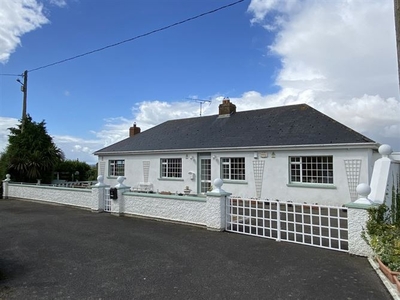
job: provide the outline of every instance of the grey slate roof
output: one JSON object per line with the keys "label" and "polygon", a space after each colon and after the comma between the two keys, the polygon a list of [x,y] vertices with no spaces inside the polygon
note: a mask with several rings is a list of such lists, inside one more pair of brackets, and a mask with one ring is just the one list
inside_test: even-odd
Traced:
{"label": "grey slate roof", "polygon": [[375,143],[374,141],[351,129],[305,104],[295,105],[247,111],[237,112],[225,118],[220,118],[216,115],[174,120],[168,121],[140,133],[97,151],[96,154],[115,152],[164,150],[201,149],[246,147],[284,146],[353,143]]}

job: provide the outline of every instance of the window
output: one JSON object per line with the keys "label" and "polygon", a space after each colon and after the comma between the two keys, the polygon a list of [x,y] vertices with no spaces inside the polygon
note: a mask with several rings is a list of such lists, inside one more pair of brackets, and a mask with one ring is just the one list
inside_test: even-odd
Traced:
{"label": "window", "polygon": [[161,159],[161,177],[164,178],[182,178],[182,159],[180,158],[173,158],[171,159]]}
{"label": "window", "polygon": [[109,176],[124,176],[124,171],[125,167],[124,165],[125,161],[123,160],[110,160],[109,163]]}
{"label": "window", "polygon": [[222,164],[222,179],[235,180],[245,180],[245,158],[221,158]]}
{"label": "window", "polygon": [[301,157],[290,157],[290,183],[310,183],[329,184],[333,184],[333,156],[303,156]]}

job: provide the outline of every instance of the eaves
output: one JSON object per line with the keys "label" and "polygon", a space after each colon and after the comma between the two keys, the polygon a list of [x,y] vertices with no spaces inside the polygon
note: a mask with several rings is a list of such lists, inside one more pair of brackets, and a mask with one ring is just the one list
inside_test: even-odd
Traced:
{"label": "eaves", "polygon": [[230,147],[201,148],[179,149],[151,150],[129,151],[120,151],[98,152],[94,152],[94,155],[103,156],[113,156],[120,155],[118,156],[129,155],[156,154],[184,153],[203,152],[223,152],[264,151],[273,151],[284,150],[288,151],[293,150],[338,150],[361,149],[368,149],[377,150],[380,144],[372,142],[367,143],[350,143],[328,144],[302,145],[294,145],[272,146]]}

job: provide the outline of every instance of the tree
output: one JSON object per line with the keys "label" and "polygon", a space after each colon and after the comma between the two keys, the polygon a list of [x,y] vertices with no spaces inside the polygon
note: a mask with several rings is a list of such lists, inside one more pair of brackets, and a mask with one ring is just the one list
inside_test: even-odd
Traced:
{"label": "tree", "polygon": [[88,175],[88,179],[87,180],[93,181],[97,180],[98,174],[98,164],[96,163],[95,165],[91,165],[91,170],[86,174]]}
{"label": "tree", "polygon": [[[51,182],[53,175],[54,168],[60,161],[64,159],[64,153],[54,143],[51,136],[47,133],[45,121],[38,123],[33,121],[29,114],[16,128],[9,128],[10,134],[8,144],[5,151],[0,158],[0,174],[9,173],[13,181],[30,182],[36,182],[37,179],[42,179],[43,182]],[[21,132],[21,125],[24,121],[24,130]]]}
{"label": "tree", "polygon": [[91,173],[91,167],[85,162],[81,162],[78,160],[63,160],[58,163],[55,167],[54,171],[59,173],[58,174],[59,179],[64,180],[70,181],[74,180],[83,181],[93,180],[94,179],[90,179]]}

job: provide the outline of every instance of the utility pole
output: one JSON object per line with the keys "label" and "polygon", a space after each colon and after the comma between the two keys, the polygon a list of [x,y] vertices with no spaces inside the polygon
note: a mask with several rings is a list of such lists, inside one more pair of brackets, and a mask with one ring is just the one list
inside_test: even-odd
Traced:
{"label": "utility pole", "polygon": [[17,80],[21,85],[21,90],[23,93],[23,100],[22,111],[21,132],[23,132],[25,119],[26,118],[27,102],[27,90],[28,76],[28,72],[26,69],[22,75],[23,79],[23,84],[18,78]]}
{"label": "utility pole", "polygon": [[28,72],[26,69],[23,74],[23,86],[22,84],[23,100],[22,117],[23,121],[26,117],[27,103],[27,90],[28,76]]}

